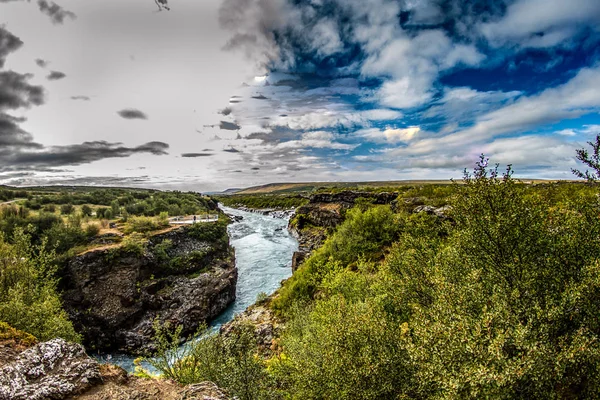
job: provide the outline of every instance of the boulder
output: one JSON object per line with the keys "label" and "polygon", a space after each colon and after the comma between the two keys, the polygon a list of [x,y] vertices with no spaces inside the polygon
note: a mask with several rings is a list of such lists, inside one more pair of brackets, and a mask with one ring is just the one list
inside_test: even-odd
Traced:
{"label": "boulder", "polygon": [[0,399],[23,400],[62,399],[68,396],[80,393],[101,382],[101,377],[98,362],[88,357],[81,345],[67,342],[61,339],[55,339],[50,341],[38,344],[20,353],[14,361],[0,368]]}

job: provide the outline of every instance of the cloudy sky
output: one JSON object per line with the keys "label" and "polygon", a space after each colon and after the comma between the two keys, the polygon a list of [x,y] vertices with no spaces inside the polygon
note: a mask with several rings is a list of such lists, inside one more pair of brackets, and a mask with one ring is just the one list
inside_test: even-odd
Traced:
{"label": "cloudy sky", "polygon": [[572,179],[570,168],[577,167],[575,152],[600,131],[600,0],[170,0],[166,10],[153,0],[0,0],[0,183],[19,185],[48,184],[88,184],[138,186],[205,191],[256,185],[268,182],[456,178],[483,153],[499,164],[513,164],[520,177]]}

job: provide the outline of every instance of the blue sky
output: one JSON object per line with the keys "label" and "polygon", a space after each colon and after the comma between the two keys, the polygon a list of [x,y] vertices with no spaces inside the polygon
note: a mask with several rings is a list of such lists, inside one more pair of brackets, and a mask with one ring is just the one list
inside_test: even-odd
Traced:
{"label": "blue sky", "polygon": [[[6,156],[0,155],[0,182],[29,185],[41,182],[115,184],[210,190],[272,182],[456,178],[483,153],[499,164],[513,164],[518,176],[571,179],[570,168],[578,168],[574,152],[600,132],[600,0],[470,0],[244,0],[170,1],[171,11],[156,12],[154,2],[139,0],[126,4],[111,0],[86,7],[73,0],[60,1],[61,9],[73,11],[58,22],[30,2],[1,0],[0,24],[26,45],[14,49],[0,41],[0,57],[6,61],[3,72],[31,73],[30,85],[43,87],[47,96],[37,104],[33,98],[17,107],[5,105],[0,114],[16,117],[3,135],[16,141]],[[51,61],[47,66],[34,65],[36,57]],[[50,77],[53,68],[66,74]],[[29,135],[15,134],[15,125]]]}

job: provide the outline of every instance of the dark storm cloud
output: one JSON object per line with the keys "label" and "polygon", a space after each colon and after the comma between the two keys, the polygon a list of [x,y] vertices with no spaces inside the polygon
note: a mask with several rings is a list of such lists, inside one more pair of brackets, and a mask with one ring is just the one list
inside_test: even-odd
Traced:
{"label": "dark storm cloud", "polygon": [[51,72],[46,78],[49,80],[58,80],[62,79],[66,77],[66,74],[62,72],[56,71],[51,71]]}
{"label": "dark storm cloud", "polygon": [[39,67],[44,68],[48,66],[49,65],[49,61],[38,58],[39,59],[35,59],[35,62]]}
{"label": "dark storm cloud", "polygon": [[90,97],[81,95],[77,95],[79,96],[71,96],[71,99],[74,100],[90,101],[91,100]]}
{"label": "dark storm cloud", "polygon": [[23,130],[19,125],[19,123],[24,122],[25,118],[19,118],[0,112],[0,149],[14,151],[15,148],[22,149],[24,148],[29,149],[39,149],[43,147],[41,144],[34,142],[33,137],[30,133]]}
{"label": "dark storm cloud", "polygon": [[111,143],[104,141],[93,141],[80,144],[63,146],[54,146],[46,148],[40,151],[4,151],[0,152],[0,170],[8,171],[13,170],[36,170],[68,166],[72,166],[85,164],[109,158],[122,158],[144,153],[156,155],[166,155],[169,145],[162,142],[151,142],[135,147],[126,147],[119,143]]}
{"label": "dark storm cloud", "polygon": [[6,56],[11,53],[15,51],[23,45],[23,42],[17,37],[0,25],[0,68],[3,68],[5,61]]}
{"label": "dark storm cloud", "polygon": [[189,158],[208,157],[213,156],[213,154],[209,153],[184,153],[180,155],[182,156],[180,157]]}
{"label": "dark storm cloud", "polygon": [[122,118],[129,119],[144,119],[144,120],[148,119],[146,115],[146,114],[139,110],[135,109],[125,109],[117,112]]}
{"label": "dark storm cloud", "polygon": [[155,2],[159,9],[159,11],[162,11],[163,8],[167,10],[170,10],[170,8],[168,5],[168,4],[167,0],[155,0]]}
{"label": "dark storm cloud", "polygon": [[222,130],[239,130],[241,127],[235,123],[233,123],[225,121],[221,121],[219,127]]}
{"label": "dark storm cloud", "polygon": [[38,0],[37,3],[40,11],[51,18],[52,23],[57,24],[63,24],[66,18],[75,19],[76,15],[72,12],[66,10],[57,4],[53,2],[49,2],[45,0]]}
{"label": "dark storm cloud", "polygon": [[41,105],[44,101],[44,90],[42,86],[30,85],[27,81],[34,76],[31,74],[22,74],[12,71],[2,71],[0,74],[0,111],[10,109],[27,108],[33,105]]}

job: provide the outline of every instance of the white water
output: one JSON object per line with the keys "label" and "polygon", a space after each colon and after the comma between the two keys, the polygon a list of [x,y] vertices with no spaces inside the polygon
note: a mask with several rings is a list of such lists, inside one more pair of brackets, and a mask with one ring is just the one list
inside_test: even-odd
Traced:
{"label": "white water", "polygon": [[[293,252],[297,250],[298,244],[296,240],[287,230],[288,218],[276,218],[258,213],[248,212],[221,206],[222,211],[230,215],[244,217],[241,221],[230,224],[228,228],[230,243],[235,249],[238,278],[236,290],[236,300],[220,315],[210,323],[210,327],[217,329],[223,324],[228,322],[255,302],[258,294],[262,292],[269,294],[273,293],[280,285],[281,281],[291,276],[291,264]],[[117,354],[97,356],[100,361],[118,365],[132,373],[134,369],[133,357],[129,355]]]}

